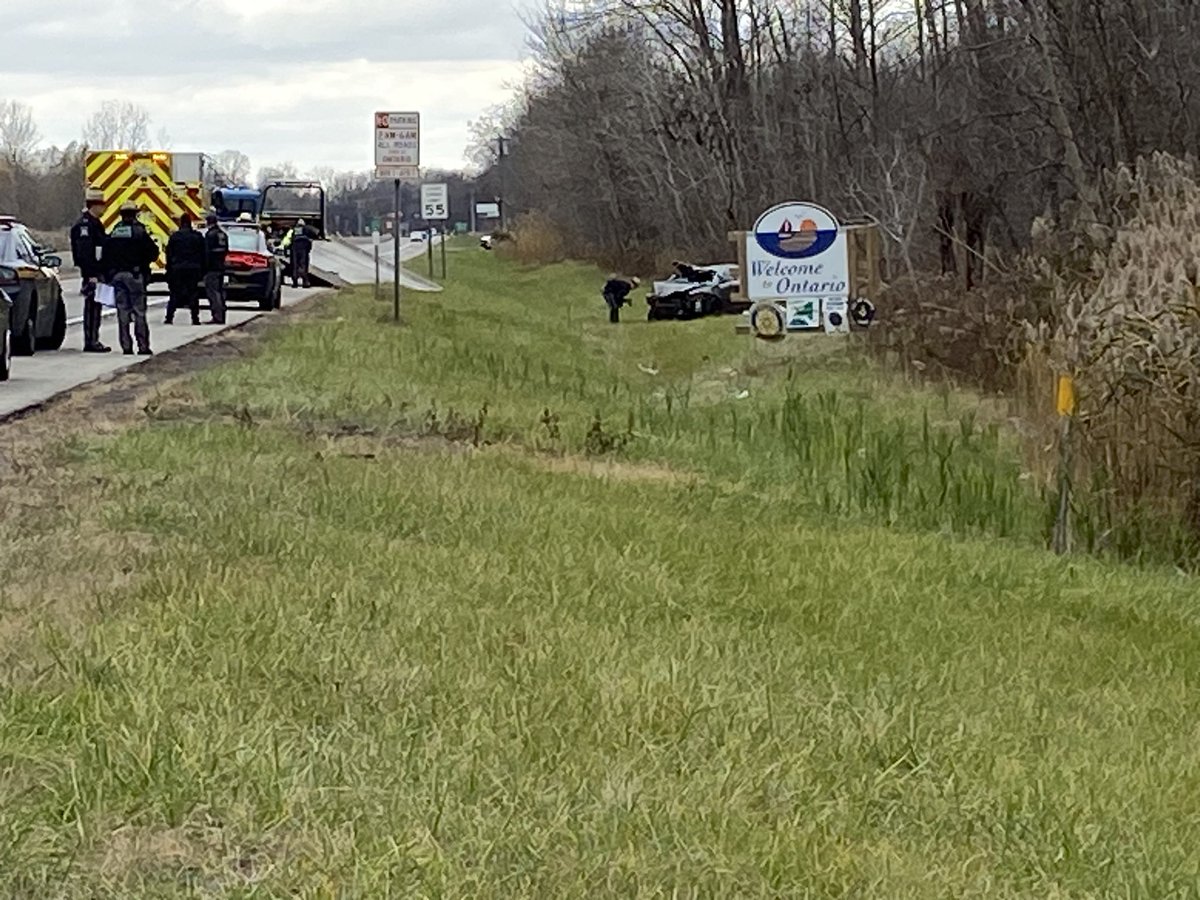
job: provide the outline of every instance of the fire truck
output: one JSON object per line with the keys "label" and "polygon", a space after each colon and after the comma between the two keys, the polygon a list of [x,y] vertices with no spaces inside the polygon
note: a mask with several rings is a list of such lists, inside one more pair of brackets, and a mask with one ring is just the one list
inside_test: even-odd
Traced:
{"label": "fire truck", "polygon": [[177,229],[180,216],[185,213],[201,224],[210,205],[212,191],[220,177],[210,157],[202,153],[144,152],[107,150],[89,152],[85,159],[85,189],[101,191],[105,201],[101,219],[106,229],[111,229],[119,219],[119,209],[124,203],[132,201],[140,207],[139,218],[159,245],[160,254],[151,271],[151,282],[165,281],[165,251],[167,239]]}

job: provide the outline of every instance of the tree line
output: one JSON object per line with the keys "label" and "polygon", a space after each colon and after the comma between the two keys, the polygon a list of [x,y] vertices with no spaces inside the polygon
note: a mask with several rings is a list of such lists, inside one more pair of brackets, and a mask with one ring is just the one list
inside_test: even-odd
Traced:
{"label": "tree line", "polygon": [[505,179],[510,210],[538,210],[552,219],[580,250],[635,264],[671,251],[728,257],[727,231],[749,227],[757,213],[783,197],[821,202],[843,217],[873,216],[887,235],[894,269],[954,271],[968,287],[986,278],[993,258],[1028,244],[1036,218],[1101,224],[1106,216],[1097,189],[1100,171],[1154,150],[1182,153],[1195,147],[1200,133],[1200,58],[1194,50],[1200,7],[1188,0],[915,0],[901,5],[875,0],[599,0],[585,4],[551,4],[533,22],[537,70],[507,122],[508,154],[492,161],[491,180]]}
{"label": "tree line", "polygon": [[[45,147],[30,107],[16,100],[0,101],[0,213],[15,215],[36,230],[51,231],[66,228],[79,214],[83,198],[84,158],[88,148],[125,148],[131,150],[172,150],[172,142],[165,129],[154,130],[149,111],[134,103],[107,100],[85,122],[79,140],[62,147]],[[243,151],[228,149],[211,155],[212,176],[218,184],[233,186],[260,185],[275,179],[314,178],[326,185],[329,223],[334,230],[346,233],[362,233],[393,210],[394,202],[391,182],[377,182],[370,172],[341,172],[325,166],[302,172],[293,161],[266,163],[255,170],[249,157]],[[434,172],[426,177],[446,182],[450,189],[450,205],[454,221],[469,221],[475,186],[471,178],[458,172]],[[405,183],[402,194],[402,215],[411,224],[420,221],[419,186]]]}

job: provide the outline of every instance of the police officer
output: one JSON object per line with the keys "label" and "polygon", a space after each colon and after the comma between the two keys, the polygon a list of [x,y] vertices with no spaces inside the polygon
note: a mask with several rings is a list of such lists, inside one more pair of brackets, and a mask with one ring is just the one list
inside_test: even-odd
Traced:
{"label": "police officer", "polygon": [[125,202],[120,208],[120,220],[106,237],[101,256],[101,263],[106,279],[114,288],[118,323],[118,335],[124,355],[133,355],[133,342],[130,336],[131,323],[140,355],[151,356],[149,328],[146,313],[147,306],[145,289],[150,275],[150,266],[159,256],[159,248],[145,227],[138,220],[138,206],[131,202]]}
{"label": "police officer", "polygon": [[173,324],[175,312],[182,306],[190,310],[192,325],[200,325],[199,308],[199,285],[204,272],[207,251],[205,237],[193,228],[190,216],[185,213],[179,218],[179,229],[168,238],[166,253],[167,275],[170,296],[166,313],[165,324]]}
{"label": "police officer", "polygon": [[82,280],[83,308],[83,351],[91,353],[107,353],[112,349],[99,342],[102,309],[95,297],[98,283],[103,274],[100,257],[106,236],[105,228],[99,217],[104,205],[103,193],[90,188],[85,195],[85,208],[80,218],[70,229],[70,239],[73,263],[79,269]]}
{"label": "police officer", "polygon": [[207,298],[211,314],[210,324],[224,324],[226,319],[225,274],[225,262],[228,251],[228,234],[219,226],[217,214],[210,212],[206,218],[207,228],[204,239],[206,248],[205,271],[204,281]]}
{"label": "police officer", "polygon": [[609,323],[619,323],[619,315],[620,307],[628,303],[628,293],[639,285],[639,279],[635,277],[627,279],[617,277],[614,273],[608,280],[602,290],[605,301],[609,309]]}
{"label": "police officer", "polygon": [[309,267],[312,245],[312,237],[303,219],[299,219],[289,236],[290,242],[291,277],[294,288],[299,287],[301,282],[305,288],[310,287],[309,276]]}

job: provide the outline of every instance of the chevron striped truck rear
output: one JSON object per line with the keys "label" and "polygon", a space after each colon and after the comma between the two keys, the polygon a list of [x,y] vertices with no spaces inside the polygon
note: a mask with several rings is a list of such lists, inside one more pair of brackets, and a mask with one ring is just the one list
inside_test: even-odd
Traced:
{"label": "chevron striped truck rear", "polygon": [[101,218],[106,229],[111,229],[119,219],[119,207],[127,201],[137,204],[140,210],[139,218],[160,246],[160,256],[152,268],[151,281],[165,281],[165,248],[168,237],[177,229],[179,217],[187,212],[196,222],[203,222],[216,174],[206,154],[196,153],[142,152],[106,150],[89,152],[85,159],[85,188],[100,191],[105,201]]}

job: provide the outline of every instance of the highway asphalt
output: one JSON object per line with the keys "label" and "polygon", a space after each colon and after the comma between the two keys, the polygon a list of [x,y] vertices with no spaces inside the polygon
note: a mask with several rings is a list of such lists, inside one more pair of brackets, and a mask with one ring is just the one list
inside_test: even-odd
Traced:
{"label": "highway asphalt", "polygon": [[[107,309],[102,322],[101,341],[114,349],[108,354],[83,354],[82,349],[82,309],[81,282],[76,273],[65,271],[61,278],[68,317],[67,337],[61,350],[13,358],[11,380],[0,384],[0,417],[5,417],[43,402],[58,394],[144,362],[146,357],[122,355],[117,338],[115,316]],[[169,352],[215,332],[241,324],[263,313],[253,304],[231,304],[225,326],[208,325],[191,326],[186,312],[175,317],[176,324],[168,326],[163,323],[167,296],[149,297],[151,346],[155,354]],[[319,243],[314,249],[313,265],[335,274],[338,279],[349,284],[372,284],[374,277],[374,258],[349,245],[332,241]],[[439,286],[402,271],[402,281],[408,290],[430,291],[441,290]],[[322,290],[284,288],[282,305],[289,306]],[[424,244],[414,244],[401,247],[401,259],[406,260],[424,253]],[[392,279],[391,265],[384,265],[380,276],[388,285]],[[208,311],[202,307],[201,320],[207,321]]]}

